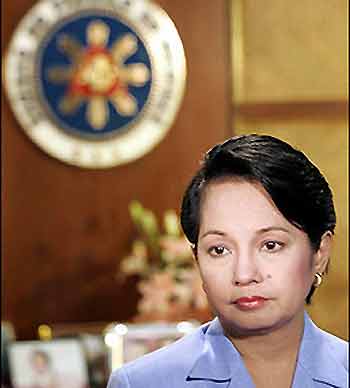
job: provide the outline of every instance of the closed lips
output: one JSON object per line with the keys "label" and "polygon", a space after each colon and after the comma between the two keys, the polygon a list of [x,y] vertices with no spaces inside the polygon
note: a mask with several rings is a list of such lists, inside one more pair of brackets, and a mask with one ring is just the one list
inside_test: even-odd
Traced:
{"label": "closed lips", "polygon": [[237,299],[232,303],[236,304],[249,303],[262,300],[266,300],[268,299],[261,296],[252,296],[250,297],[242,297]]}

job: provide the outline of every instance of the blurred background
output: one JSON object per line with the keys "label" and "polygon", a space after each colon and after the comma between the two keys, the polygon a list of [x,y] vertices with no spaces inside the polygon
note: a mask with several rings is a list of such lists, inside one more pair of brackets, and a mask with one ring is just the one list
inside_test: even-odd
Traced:
{"label": "blurred background", "polygon": [[[135,275],[120,281],[120,263],[129,253],[137,232],[129,211],[130,201],[137,200],[159,220],[169,208],[178,212],[183,192],[205,151],[214,144],[232,135],[254,132],[275,135],[302,149],[324,173],[333,189],[338,219],[334,250],[329,274],[315,296],[309,311],[320,327],[348,340],[348,105],[347,53],[348,4],[347,0],[309,0],[298,2],[283,0],[215,0],[211,1],[159,0],[159,4],[173,20],[183,42],[187,63],[187,77],[185,94],[176,119],[163,141],[143,157],[124,165],[102,170],[83,169],[65,164],[49,156],[32,143],[14,117],[3,87],[1,101],[2,125],[2,319],[12,323],[18,340],[38,339],[38,325],[87,324],[97,322],[127,322],[137,317],[140,292]],[[2,53],[3,57],[13,33],[20,20],[36,2],[32,0],[2,1]],[[206,319],[205,314],[188,314],[189,318]]]}

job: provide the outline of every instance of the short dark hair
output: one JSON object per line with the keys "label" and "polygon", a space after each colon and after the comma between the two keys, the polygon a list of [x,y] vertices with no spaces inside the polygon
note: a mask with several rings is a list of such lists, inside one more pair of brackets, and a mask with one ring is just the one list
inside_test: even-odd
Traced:
{"label": "short dark hair", "polygon": [[[266,135],[251,134],[233,137],[213,147],[206,153],[201,166],[192,179],[184,194],[181,211],[181,225],[188,240],[196,250],[200,221],[200,208],[202,192],[209,182],[225,177],[236,177],[261,184],[285,218],[308,235],[311,245],[316,252],[319,248],[322,236],[327,230],[334,234],[336,219],[332,193],[326,180],[317,167],[300,151],[280,139]],[[309,304],[315,287],[312,287],[306,300]]]}

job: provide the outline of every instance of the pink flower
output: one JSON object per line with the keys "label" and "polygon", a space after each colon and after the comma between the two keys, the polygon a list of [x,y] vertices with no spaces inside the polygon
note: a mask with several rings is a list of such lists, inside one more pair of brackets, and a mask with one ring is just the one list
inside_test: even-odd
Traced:
{"label": "pink flower", "polygon": [[192,251],[190,245],[184,237],[179,237],[181,238],[176,237],[162,236],[159,241],[159,245],[162,250],[162,257],[167,261],[173,261],[178,260],[182,262],[188,262],[192,260]]}
{"label": "pink flower", "polygon": [[147,248],[144,242],[140,240],[136,240],[133,244],[131,254],[123,259],[120,264],[120,268],[121,272],[128,275],[139,274],[144,274],[147,270],[148,263],[147,262]]}
{"label": "pink flower", "polygon": [[201,309],[208,306],[207,298],[202,286],[202,281],[198,272],[196,269],[184,269],[178,274],[182,284],[187,286],[191,290],[193,307]]}
{"label": "pink flower", "polygon": [[149,279],[140,281],[138,284],[138,289],[142,295],[142,299],[140,300],[138,305],[139,311],[144,313],[149,312],[164,312],[169,309],[170,301],[174,291],[175,287],[175,282],[173,278],[170,273],[166,272],[162,272],[153,274]]}

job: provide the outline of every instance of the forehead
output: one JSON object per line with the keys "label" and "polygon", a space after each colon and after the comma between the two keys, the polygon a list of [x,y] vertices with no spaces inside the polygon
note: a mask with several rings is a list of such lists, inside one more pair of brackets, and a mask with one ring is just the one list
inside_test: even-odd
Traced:
{"label": "forehead", "polygon": [[277,223],[287,225],[291,225],[278,209],[269,195],[260,183],[239,178],[224,177],[211,182],[205,187],[202,194],[200,212],[200,223],[210,223],[216,220],[228,223],[238,222],[243,223],[257,223],[264,227],[266,223]]}

